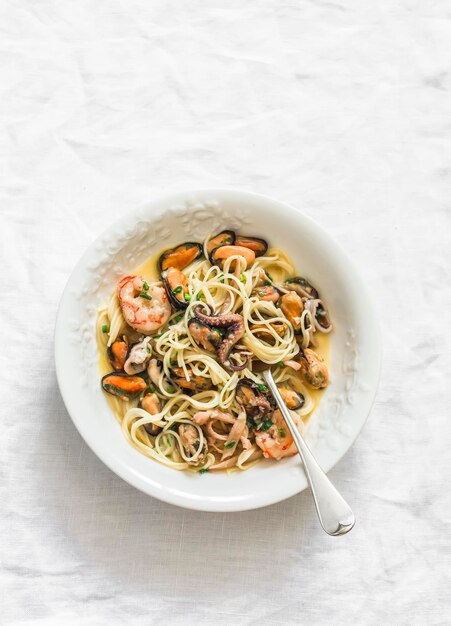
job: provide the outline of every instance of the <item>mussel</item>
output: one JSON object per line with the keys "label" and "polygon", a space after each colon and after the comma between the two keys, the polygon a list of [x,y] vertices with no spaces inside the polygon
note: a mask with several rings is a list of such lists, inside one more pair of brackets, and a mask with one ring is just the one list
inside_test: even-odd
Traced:
{"label": "mussel", "polygon": [[[140,400],[138,406],[146,411],[151,415],[155,415],[161,411],[160,402],[158,396],[154,393],[146,393]],[[144,425],[144,428],[149,435],[154,436],[161,432],[162,428],[154,424],[149,423]]]}
{"label": "mussel", "polygon": [[124,335],[122,339],[115,340],[112,345],[108,347],[107,351],[110,362],[115,371],[120,371],[124,369],[124,367],[128,352],[128,341],[126,336]]}
{"label": "mussel", "polygon": [[280,306],[283,313],[288,320],[292,324],[295,334],[301,333],[301,317],[303,310],[303,302],[301,298],[297,293],[290,291],[282,296]]}
{"label": "mussel", "polygon": [[316,389],[320,389],[326,387],[329,381],[329,376],[328,369],[322,357],[312,350],[306,347],[299,355],[298,360],[301,366],[301,374],[305,381],[311,386]]}
{"label": "mussel", "polygon": [[226,260],[232,256],[238,255],[243,257],[247,263],[247,267],[249,267],[255,262],[255,253],[250,249],[243,246],[233,245],[226,245],[215,248],[210,255],[210,260],[213,265],[216,265],[222,268]]}
{"label": "mussel", "polygon": [[182,270],[185,268],[201,256],[203,252],[201,244],[194,242],[186,242],[174,248],[166,250],[159,258],[158,267],[160,273],[167,270],[171,267],[175,269]]}
{"label": "mussel", "polygon": [[330,332],[331,328],[331,323],[330,318],[326,309],[321,301],[319,301],[316,307],[315,314],[315,318],[318,330],[325,332]]}
{"label": "mussel", "polygon": [[[268,327],[262,324],[252,324],[249,329],[255,334],[262,338],[266,341],[274,341],[274,337],[270,331],[269,331]],[[288,327],[287,323],[281,322],[274,322],[269,325],[275,332],[279,337],[284,337],[286,331]]]}
{"label": "mussel", "polygon": [[287,407],[292,410],[296,410],[301,408],[305,403],[305,398],[303,394],[294,390],[294,389],[287,387],[278,387],[280,393]]}
{"label": "mussel", "polygon": [[119,374],[115,372],[111,372],[103,377],[101,381],[102,388],[107,392],[120,398],[125,401],[135,397],[140,393],[146,389],[147,385],[146,381],[141,376],[130,376]]}
{"label": "mussel", "polygon": [[299,296],[307,298],[311,298],[315,299],[319,298],[319,294],[315,287],[312,286],[308,280],[302,277],[293,277],[287,279],[284,284],[283,287],[288,290],[296,292]]}
{"label": "mussel", "polygon": [[250,379],[246,378],[242,378],[237,384],[236,389],[236,399],[243,407],[246,413],[250,417],[262,417],[269,413],[272,409],[269,401],[259,389],[259,385]]}
{"label": "mussel", "polygon": [[207,378],[193,374],[191,368],[187,368],[189,380],[185,377],[185,373],[182,367],[173,367],[171,370],[171,377],[172,381],[182,388],[192,391],[202,391],[207,390],[211,388],[211,380]]}
{"label": "mussel", "polygon": [[144,371],[147,367],[147,363],[151,357],[151,348],[149,344],[151,337],[145,337],[142,341],[132,344],[129,349],[125,363],[123,368],[126,374],[133,375]]}
{"label": "mussel", "polygon": [[211,258],[211,254],[216,248],[227,245],[234,245],[236,237],[234,231],[230,230],[224,230],[217,235],[211,238],[208,242],[206,248],[207,253],[210,261],[213,265],[213,262]]}
{"label": "mussel", "polygon": [[210,352],[215,352],[216,349],[220,344],[223,338],[222,334],[218,329],[210,327],[207,324],[196,318],[189,319],[188,326],[189,330],[195,342],[204,349]]}
{"label": "mussel", "polygon": [[[178,432],[183,449],[187,457],[193,457],[198,450],[200,441],[199,437],[199,433],[196,427],[190,424],[183,423],[178,426]],[[203,465],[206,462],[208,453],[207,443],[204,438],[202,449],[197,457],[193,460],[189,459],[187,461],[188,464],[195,466]]]}
{"label": "mussel", "polygon": [[251,295],[256,297],[260,300],[270,302],[277,303],[280,297],[278,290],[274,286],[270,285],[263,285],[259,286],[257,285],[253,290]]}
{"label": "mussel", "polygon": [[160,383],[160,377],[162,372],[163,362],[160,360],[155,359],[157,358],[152,358],[149,362],[147,366],[147,373],[151,382],[158,388]]}
{"label": "mussel", "polygon": [[237,236],[235,242],[236,245],[244,247],[249,249],[254,252],[256,257],[263,256],[267,252],[268,248],[268,244],[264,239],[252,237],[241,236]]}
{"label": "mussel", "polygon": [[179,309],[185,309],[188,305],[190,299],[189,294],[187,280],[185,275],[180,270],[173,267],[170,267],[169,269],[162,271],[161,276],[164,283],[169,300],[174,308]]}

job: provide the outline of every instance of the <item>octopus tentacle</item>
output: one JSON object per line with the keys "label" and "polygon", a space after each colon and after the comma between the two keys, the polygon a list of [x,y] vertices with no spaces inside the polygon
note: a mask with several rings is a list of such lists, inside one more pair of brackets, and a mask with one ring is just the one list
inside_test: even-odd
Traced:
{"label": "octopus tentacle", "polygon": [[227,331],[226,335],[217,348],[217,355],[220,362],[230,369],[238,371],[246,368],[249,360],[248,357],[243,365],[234,365],[229,360],[230,353],[233,347],[244,334],[244,321],[242,316],[238,314],[206,315],[202,310],[200,305],[194,308],[194,315],[206,324],[210,326],[225,327]]}

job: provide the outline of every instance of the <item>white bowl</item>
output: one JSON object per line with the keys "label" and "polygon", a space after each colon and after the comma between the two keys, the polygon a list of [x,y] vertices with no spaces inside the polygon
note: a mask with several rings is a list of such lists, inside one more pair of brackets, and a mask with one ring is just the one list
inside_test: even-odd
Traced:
{"label": "white bowl", "polygon": [[341,459],[356,438],[367,418],[377,389],[381,357],[379,326],[363,284],[355,269],[341,248],[320,226],[293,207],[264,196],[246,192],[223,190],[200,190],[181,193],[153,201],[116,222],[90,246],[72,273],[61,300],[56,323],[55,344],[56,370],[62,397],[77,429],[95,454],[114,472],[133,486],[164,501],[188,508],[211,511],[239,511],[265,506],[282,500],[302,491],[308,485],[298,456],[278,462],[265,461],[248,471],[233,474],[215,473],[200,475],[174,471],[142,455],[125,438],[100,388],[95,332],[95,319],[98,306],[107,301],[120,275],[131,270],[157,251],[187,240],[202,241],[206,235],[227,228],[265,238],[273,245],[284,248],[291,257],[299,273],[308,277],[319,290],[328,305],[335,329],[331,336],[331,383],[324,395],[318,409],[309,420],[307,441],[323,469],[327,472]]}

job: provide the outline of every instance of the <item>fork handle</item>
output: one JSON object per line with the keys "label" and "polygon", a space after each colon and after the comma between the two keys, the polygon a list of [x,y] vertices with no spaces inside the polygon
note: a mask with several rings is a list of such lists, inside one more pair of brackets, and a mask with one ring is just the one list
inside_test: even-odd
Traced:
{"label": "fork handle", "polygon": [[350,507],[336,489],[318,464],[297,428],[290,411],[286,406],[276,385],[270,369],[263,372],[263,376],[283,416],[292,436],[302,461],[307,479],[312,492],[318,516],[322,527],[328,535],[336,536],[345,534],[351,530],[355,523],[355,517]]}

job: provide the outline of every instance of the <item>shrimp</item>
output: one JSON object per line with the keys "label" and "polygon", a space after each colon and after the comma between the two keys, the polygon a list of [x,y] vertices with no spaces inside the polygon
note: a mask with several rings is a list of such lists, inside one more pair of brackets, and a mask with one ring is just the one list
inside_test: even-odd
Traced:
{"label": "shrimp", "polygon": [[[262,449],[264,457],[279,460],[284,457],[295,455],[297,451],[294,441],[283,417],[279,409],[272,412],[272,424],[267,431],[259,431],[255,432],[257,445]],[[299,431],[303,433],[303,422],[295,412],[291,411],[291,415]]]}
{"label": "shrimp", "polygon": [[165,289],[156,285],[148,285],[140,276],[132,275],[127,275],[120,280],[117,287],[119,301],[123,315],[127,324],[136,330],[144,334],[148,335],[154,332],[168,321],[172,311]]}

